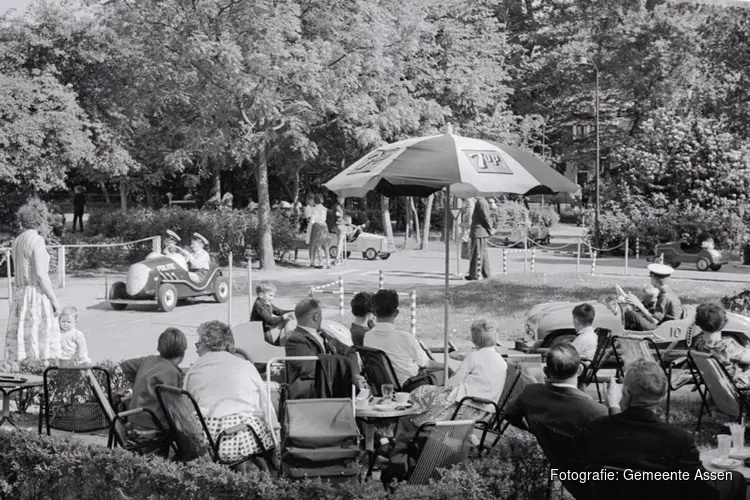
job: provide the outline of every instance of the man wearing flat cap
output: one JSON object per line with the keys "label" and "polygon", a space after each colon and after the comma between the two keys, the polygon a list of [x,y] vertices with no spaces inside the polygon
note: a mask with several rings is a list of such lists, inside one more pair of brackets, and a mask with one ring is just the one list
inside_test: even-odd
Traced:
{"label": "man wearing flat cap", "polygon": [[202,281],[208,273],[210,267],[211,259],[209,254],[205,249],[209,242],[205,237],[198,233],[193,233],[190,247],[190,251],[183,249],[177,249],[186,259],[188,263],[189,276],[193,281],[198,282]]}
{"label": "man wearing flat cap", "polygon": [[163,242],[163,249],[162,254],[166,255],[177,252],[178,250],[177,244],[181,242],[181,238],[172,230],[167,230]]}
{"label": "man wearing flat cap", "polygon": [[674,269],[664,264],[650,264],[648,268],[652,285],[659,290],[655,306],[653,311],[649,311],[637,297],[631,294],[626,295],[625,300],[630,307],[624,311],[624,325],[626,330],[641,331],[651,331],[665,321],[680,319],[682,312],[681,302],[668,283]]}

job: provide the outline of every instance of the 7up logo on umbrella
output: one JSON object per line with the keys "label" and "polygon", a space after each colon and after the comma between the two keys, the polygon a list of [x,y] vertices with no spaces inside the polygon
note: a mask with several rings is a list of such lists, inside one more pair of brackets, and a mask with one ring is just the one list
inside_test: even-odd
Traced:
{"label": "7up logo on umbrella", "polygon": [[494,151],[468,150],[463,150],[463,152],[467,157],[476,171],[480,173],[507,174],[512,174],[513,173],[506,162],[498,152]]}

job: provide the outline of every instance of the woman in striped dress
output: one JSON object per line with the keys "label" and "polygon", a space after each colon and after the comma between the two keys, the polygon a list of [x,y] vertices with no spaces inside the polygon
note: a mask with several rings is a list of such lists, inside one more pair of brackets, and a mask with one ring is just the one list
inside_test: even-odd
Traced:
{"label": "woman in striped dress", "polygon": [[51,230],[47,221],[47,208],[39,199],[32,199],[19,210],[17,215],[20,226],[24,231],[13,241],[12,250],[15,273],[15,287],[3,355],[3,360],[11,365],[9,369],[16,371],[18,362],[26,359],[58,359],[61,354],[61,336],[56,314],[60,308],[49,275],[50,256],[46,249],[45,238]]}

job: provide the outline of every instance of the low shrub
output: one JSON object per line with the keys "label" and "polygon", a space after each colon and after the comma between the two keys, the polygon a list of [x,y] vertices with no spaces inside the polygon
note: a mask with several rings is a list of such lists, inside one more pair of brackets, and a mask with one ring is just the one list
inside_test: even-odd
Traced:
{"label": "low shrub", "polygon": [[497,202],[495,209],[491,211],[491,215],[493,227],[497,229],[508,229],[522,226],[531,227],[531,222],[529,210],[521,203],[510,201]]}
{"label": "low shrub", "polygon": [[548,228],[551,228],[557,225],[560,221],[560,216],[554,209],[554,208],[548,205],[544,207],[538,207],[534,208],[529,211],[529,218],[532,226],[540,226]]}
{"label": "low shrub", "polygon": [[[16,500],[87,499],[94,498],[105,500],[179,498],[183,500],[215,499],[300,500],[334,499],[385,500],[387,494],[377,481],[334,486],[316,481],[291,481],[266,476],[254,471],[244,474],[236,474],[203,458],[186,464],[175,463],[155,457],[143,457],[120,449],[110,450],[102,447],[86,445],[55,437],[40,436],[35,433],[20,431],[12,433],[0,433],[0,499]],[[544,498],[548,465],[533,437],[519,432],[509,436],[487,457],[468,461],[445,473],[440,480],[427,486],[400,486],[389,498],[396,500],[455,500],[459,498],[527,500]]]}
{"label": "low shrub", "polygon": [[[157,235],[163,235],[169,228],[182,236],[184,245],[192,233],[197,232],[205,236],[210,242],[210,251],[216,255],[221,266],[226,264],[231,251],[236,261],[244,260],[249,249],[254,257],[259,254],[259,236],[257,215],[247,210],[201,210],[177,208],[166,208],[155,210],[141,208],[124,212],[120,211],[92,214],[89,220],[88,232],[107,238],[118,238],[122,241],[132,241]],[[287,259],[299,244],[300,239],[291,220],[280,213],[275,212],[270,215],[275,257],[280,260]]]}
{"label": "low shrub", "polygon": [[[631,249],[635,243],[635,237],[639,238],[643,255],[653,252],[655,244],[679,240],[682,233],[688,233],[694,238],[704,231],[711,233],[718,248],[729,251],[739,248],[744,229],[741,216],[730,212],[711,211],[697,207],[673,207],[669,209],[645,209],[625,211],[616,207],[609,206],[600,213],[600,229],[603,248],[611,248],[621,244],[629,236]],[[588,223],[589,235],[593,235],[595,222],[593,218]],[[618,249],[621,254],[623,249]]]}

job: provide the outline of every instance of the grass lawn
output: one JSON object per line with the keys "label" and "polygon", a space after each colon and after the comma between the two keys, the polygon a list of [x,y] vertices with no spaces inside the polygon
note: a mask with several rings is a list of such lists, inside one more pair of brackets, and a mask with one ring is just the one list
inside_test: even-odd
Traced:
{"label": "grass lawn", "polygon": [[[495,321],[499,327],[501,340],[512,339],[523,335],[523,318],[525,311],[535,304],[553,301],[594,301],[615,293],[615,283],[627,290],[636,291],[646,282],[643,278],[629,277],[600,277],[582,276],[577,279],[573,274],[525,274],[519,275],[499,276],[486,281],[474,282],[460,286],[453,286],[450,290],[450,318],[451,340],[457,345],[464,345],[468,342],[469,326],[476,319],[489,318]],[[432,346],[442,340],[444,328],[444,297],[442,285],[420,285],[417,289],[417,334]],[[726,295],[733,295],[741,290],[737,283],[702,282],[687,280],[674,280],[672,287],[685,305],[717,300]],[[400,316],[397,320],[397,327],[408,331],[410,323],[409,298],[402,297]],[[349,314],[341,322],[346,325],[350,324],[352,318]]]}

